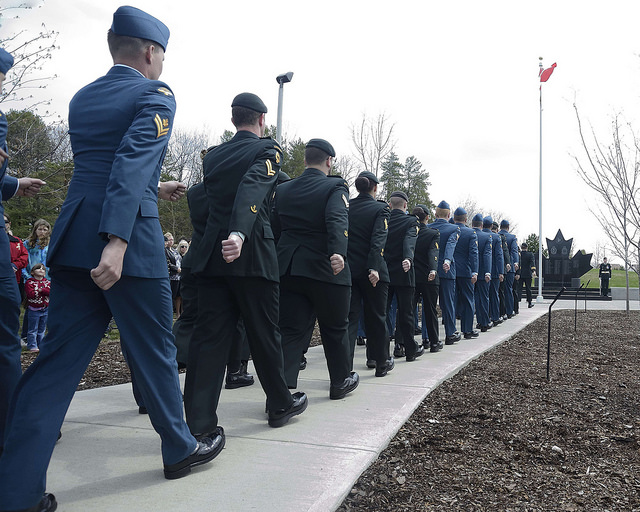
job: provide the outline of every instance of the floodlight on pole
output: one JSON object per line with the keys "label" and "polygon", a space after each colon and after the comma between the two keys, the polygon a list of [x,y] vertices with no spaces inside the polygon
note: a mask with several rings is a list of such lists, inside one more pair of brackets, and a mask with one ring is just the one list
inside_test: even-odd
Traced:
{"label": "floodlight on pole", "polygon": [[283,93],[283,87],[285,83],[289,83],[292,79],[293,75],[293,72],[288,72],[277,76],[276,79],[279,85],[278,107],[277,116],[276,139],[281,145],[282,141],[281,137],[282,135],[282,115]]}

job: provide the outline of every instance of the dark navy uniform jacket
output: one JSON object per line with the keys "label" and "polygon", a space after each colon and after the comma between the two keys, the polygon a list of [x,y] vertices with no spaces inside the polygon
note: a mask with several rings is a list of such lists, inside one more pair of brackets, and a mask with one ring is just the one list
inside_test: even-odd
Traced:
{"label": "dark navy uniform jacket", "polygon": [[[277,247],[280,276],[287,275],[309,278],[339,285],[351,286],[351,275],[347,257],[348,248],[349,226],[348,216],[349,196],[348,183],[339,177],[326,175],[316,168],[306,168],[302,175],[278,186],[274,203],[274,227],[280,234]],[[329,259],[332,254],[341,254],[345,259],[345,268],[334,276]]]}
{"label": "dark navy uniform jacket", "polygon": [[[229,141],[210,150],[203,159],[204,183],[208,204],[208,215],[204,237],[194,253],[191,272],[211,276],[261,277],[271,281],[279,282],[275,241],[269,218],[271,201],[282,159],[282,151],[277,142],[270,138],[261,138],[252,132],[241,130]],[[231,263],[226,263],[222,256],[221,244],[234,230],[244,234],[245,238],[240,257]]]}
{"label": "dark navy uniform jacket", "polygon": [[492,279],[497,279],[500,274],[505,274],[504,259],[502,245],[502,240],[499,234],[493,232],[488,228],[484,228],[482,232],[488,233],[491,237],[491,242],[493,254],[492,256],[491,275]]}
{"label": "dark navy uniform jacket", "polygon": [[521,265],[520,267],[521,277],[528,278],[532,277],[532,272],[535,271],[535,261],[533,253],[529,251],[522,251],[521,256]]}
{"label": "dark navy uniform jacket", "polygon": [[353,279],[367,279],[370,270],[378,271],[381,282],[389,282],[389,275],[386,262],[384,258],[384,250],[388,234],[388,226],[390,215],[390,210],[387,202],[375,200],[370,194],[364,193],[350,200],[348,216],[349,220],[349,233],[347,258]]}
{"label": "dark navy uniform jacket", "polygon": [[511,269],[508,273],[515,273],[515,264],[519,262],[519,255],[517,237],[513,234],[505,230],[500,230],[498,233],[504,235],[507,249],[509,254],[509,261],[511,265]]}
{"label": "dark navy uniform jacket", "polygon": [[479,263],[478,270],[478,280],[484,279],[486,274],[491,274],[492,268],[492,258],[493,254],[492,245],[492,238],[490,234],[481,230],[480,228],[473,228],[476,233],[478,242]]}
{"label": "dark navy uniform jacket", "polygon": [[[438,274],[440,278],[451,279],[456,279],[456,267],[454,254],[460,232],[459,226],[450,223],[446,220],[442,218],[438,218],[432,223],[427,226],[429,227],[438,230],[440,234],[439,247]],[[445,273],[442,266],[445,260],[450,260],[450,270]]]}
{"label": "dark navy uniform jacket", "polygon": [[206,223],[208,216],[208,205],[204,183],[200,183],[191,187],[187,193],[187,198],[190,215],[190,220],[193,228],[191,241],[189,251],[183,256],[181,266],[184,269],[191,269],[193,265],[193,258],[202,239],[206,228]]}
{"label": "dark navy uniform jacket", "polygon": [[478,242],[476,233],[473,229],[466,226],[462,223],[455,223],[460,229],[460,235],[454,253],[454,258],[456,265],[456,277],[472,278],[473,274],[477,274],[479,265],[478,258]]}
{"label": "dark navy uniform jacket", "polygon": [[[440,236],[438,231],[425,225],[421,225],[419,231],[415,249],[415,256],[414,260],[415,272],[415,279],[416,283],[425,283],[439,285],[439,277],[437,273],[438,267],[439,242]],[[436,271],[435,280],[429,281],[428,277],[431,271]]]}
{"label": "dark navy uniform jacket", "polygon": [[128,241],[121,275],[149,278],[168,277],[162,230],[158,219],[157,196],[160,171],[171,132],[175,108],[175,97],[164,82],[150,80],[134,69],[124,66],[113,66],[107,74],[80,90],[70,102],[69,132],[74,155],[74,171],[67,195],[52,233],[47,262],[50,267],[62,266],[83,269],[92,269],[98,265],[109,233]]}
{"label": "dark navy uniform jacket", "polygon": [[[415,216],[407,215],[402,211],[398,209],[393,209],[390,214],[389,227],[389,231],[385,247],[384,256],[388,267],[391,285],[398,286],[415,286],[415,276],[414,259],[415,249],[419,228],[419,221]],[[404,272],[402,265],[402,261],[406,259],[411,260],[411,267],[408,272]]]}

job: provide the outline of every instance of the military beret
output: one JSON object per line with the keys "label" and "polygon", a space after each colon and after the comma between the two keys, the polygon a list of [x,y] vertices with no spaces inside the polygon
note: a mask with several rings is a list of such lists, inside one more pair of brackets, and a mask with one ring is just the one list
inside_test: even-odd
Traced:
{"label": "military beret", "polygon": [[374,183],[378,184],[379,182],[378,178],[371,172],[367,171],[363,171],[357,176],[360,177],[365,177],[370,181]]}
{"label": "military beret", "polygon": [[408,202],[408,197],[404,192],[400,191],[395,191],[388,197],[392,198],[395,197],[399,197]]}
{"label": "military beret", "polygon": [[445,201],[443,200],[436,206],[441,209],[445,209],[449,210],[450,209],[450,205]]}
{"label": "military beret", "polygon": [[503,228],[508,228],[509,226],[509,221],[505,219],[503,219],[500,223],[500,227]]}
{"label": "military beret", "polygon": [[453,217],[450,217],[448,222],[452,224],[455,224],[455,221]]}
{"label": "military beret", "polygon": [[488,227],[489,227],[493,224],[493,220],[491,216],[485,216],[483,220],[483,226]]}
{"label": "military beret", "polygon": [[472,221],[475,222],[483,222],[483,217],[481,213],[477,213],[473,218]]}
{"label": "military beret", "polygon": [[0,48],[0,73],[5,75],[13,65],[14,60],[11,54],[4,49]]}
{"label": "military beret", "polygon": [[462,216],[467,215],[467,211],[462,207],[458,207],[454,212],[454,216]]}
{"label": "military beret", "polygon": [[429,210],[427,206],[423,204],[417,204],[416,207],[418,207],[422,208],[425,213],[429,214]]}
{"label": "military beret", "polygon": [[306,145],[307,148],[313,147],[319,149],[327,154],[332,157],[336,156],[334,149],[330,143],[323,139],[315,138],[310,140]]}
{"label": "military beret", "polygon": [[231,107],[243,107],[255,111],[259,113],[267,113],[268,109],[262,100],[256,95],[252,93],[244,92],[246,93],[241,93],[236,96],[235,97],[232,102]]}
{"label": "military beret", "polygon": [[493,221],[492,226],[492,228],[498,228],[499,226],[497,222]]}
{"label": "military beret", "polygon": [[141,10],[130,6],[120,6],[114,14],[111,31],[118,35],[133,37],[149,40],[158,43],[166,52],[170,32],[167,26],[156,18]]}

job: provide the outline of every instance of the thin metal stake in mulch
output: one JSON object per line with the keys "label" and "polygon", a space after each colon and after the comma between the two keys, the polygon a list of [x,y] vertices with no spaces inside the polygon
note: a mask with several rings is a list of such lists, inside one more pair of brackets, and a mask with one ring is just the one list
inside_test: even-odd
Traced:
{"label": "thin metal stake in mulch", "polygon": [[550,359],[551,337],[551,311],[553,306],[562,294],[567,288],[563,286],[552,302],[549,307],[548,320],[548,335],[547,358],[547,373],[546,375],[548,383],[550,380]]}
{"label": "thin metal stake in mulch", "polygon": [[575,302],[574,313],[574,331],[577,331],[577,319],[578,297],[579,293],[585,285],[581,284],[580,288],[576,290]]}
{"label": "thin metal stake in mulch", "polygon": [[587,310],[587,289],[589,285],[590,281],[591,280],[588,280],[585,286],[584,290],[585,294],[585,299],[584,297],[585,303],[585,313]]}

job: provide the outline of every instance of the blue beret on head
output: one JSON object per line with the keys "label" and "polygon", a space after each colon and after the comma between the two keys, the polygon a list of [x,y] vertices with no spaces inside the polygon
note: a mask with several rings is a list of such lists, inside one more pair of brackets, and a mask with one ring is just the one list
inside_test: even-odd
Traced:
{"label": "blue beret on head", "polygon": [[361,171],[363,172],[359,173],[358,177],[365,177],[370,181],[374,183],[378,184],[379,182],[378,178],[372,172],[368,171]]}
{"label": "blue beret on head", "polygon": [[400,191],[395,191],[388,197],[392,198],[395,197],[399,197],[408,202],[408,197],[404,192]]}
{"label": "blue beret on head", "polygon": [[445,201],[443,200],[436,206],[441,209],[445,209],[449,210],[450,209],[450,205]]}
{"label": "blue beret on head", "polygon": [[493,224],[493,220],[491,216],[485,216],[483,220],[483,226],[485,227],[489,227]]}
{"label": "blue beret on head", "polygon": [[13,66],[14,60],[11,54],[4,49],[0,48],[0,73],[7,75],[6,74],[9,69]]}
{"label": "blue beret on head", "polygon": [[455,224],[455,222],[453,218],[454,217],[450,217],[448,222],[452,224]]}
{"label": "blue beret on head", "polygon": [[472,221],[475,222],[483,222],[483,217],[481,213],[477,213],[473,218]]}
{"label": "blue beret on head", "polygon": [[454,212],[454,216],[462,216],[467,215],[467,211],[462,207],[458,207]]}
{"label": "blue beret on head", "polygon": [[502,228],[506,228],[509,227],[509,221],[505,219],[503,219],[500,223],[500,227]]}
{"label": "blue beret on head", "polygon": [[133,37],[149,40],[158,43],[166,51],[167,46],[170,33],[168,27],[156,18],[141,10],[130,6],[120,6],[114,14],[111,31],[118,35]]}
{"label": "blue beret on head", "polygon": [[262,100],[256,95],[252,93],[245,92],[237,95],[233,100],[231,106],[234,107],[241,107],[249,109],[259,113],[267,113],[268,111],[266,106]]}
{"label": "blue beret on head", "polygon": [[329,156],[334,157],[336,156],[335,151],[331,144],[327,141],[323,139],[315,138],[310,140],[306,145],[307,148],[312,147],[319,149],[328,154]]}

